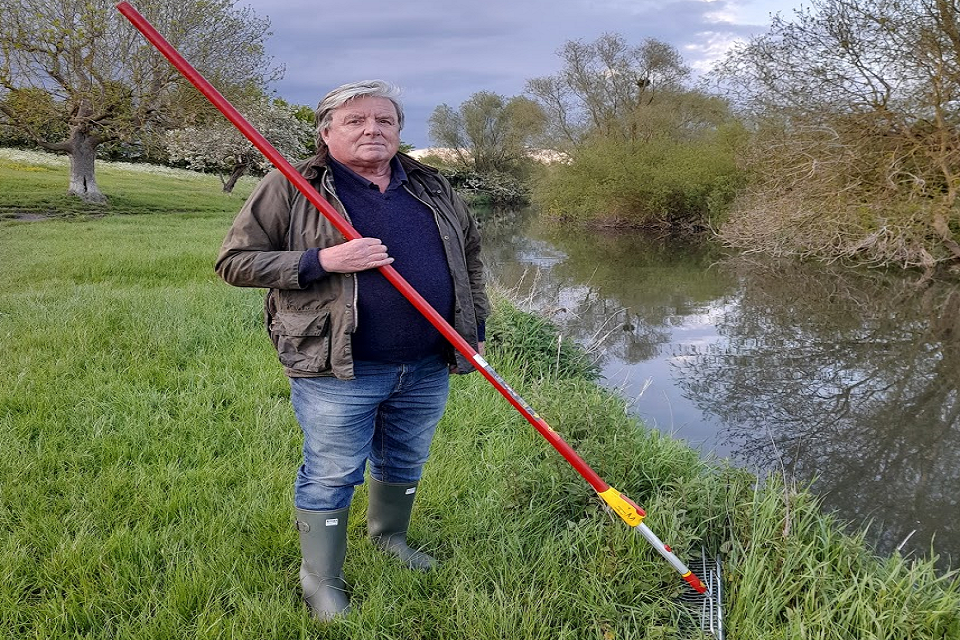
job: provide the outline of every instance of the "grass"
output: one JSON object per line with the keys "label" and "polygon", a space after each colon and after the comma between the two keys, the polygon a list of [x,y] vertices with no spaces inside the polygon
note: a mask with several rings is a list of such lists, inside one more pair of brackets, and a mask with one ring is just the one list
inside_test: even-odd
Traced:
{"label": "grass", "polygon": [[191,215],[235,212],[255,183],[254,178],[242,178],[231,196],[222,192],[222,185],[217,177],[184,170],[141,164],[98,162],[96,175],[98,184],[109,197],[109,202],[101,205],[83,203],[77,198],[65,195],[68,183],[68,157],[44,153],[0,148],[0,181],[5,187],[0,193],[0,220],[29,216],[36,217],[84,217],[120,214],[179,213]]}
{"label": "grass", "polygon": [[[443,562],[440,570],[426,575],[408,573],[365,541],[365,491],[359,491],[350,520],[350,551],[345,570],[357,611],[341,622],[326,627],[312,622],[298,599],[298,542],[292,526],[291,486],[299,455],[300,434],[288,404],[288,388],[261,325],[261,292],[228,288],[212,274],[212,260],[240,199],[219,194],[215,177],[202,197],[183,187],[183,179],[115,169],[117,183],[141,184],[139,210],[164,207],[150,193],[177,203],[162,215],[122,215],[115,200],[111,216],[0,223],[0,639],[69,638],[206,639],[685,638],[686,611],[673,600],[682,590],[679,578],[640,537],[602,509],[590,489],[480,376],[458,377],[424,479],[410,535]],[[569,352],[555,362],[556,347],[516,346],[517,336],[543,335],[542,321],[509,311],[502,299],[491,329],[490,362],[600,474],[649,510],[648,525],[685,558],[705,543],[725,559],[729,638],[960,638],[960,587],[955,574],[937,576],[931,562],[872,558],[859,538],[846,536],[809,494],[700,461],[694,451],[628,418],[623,401],[596,386]],[[10,175],[0,172],[0,194],[32,207],[41,197],[11,195]],[[551,362],[532,364],[524,353],[550,354]]]}

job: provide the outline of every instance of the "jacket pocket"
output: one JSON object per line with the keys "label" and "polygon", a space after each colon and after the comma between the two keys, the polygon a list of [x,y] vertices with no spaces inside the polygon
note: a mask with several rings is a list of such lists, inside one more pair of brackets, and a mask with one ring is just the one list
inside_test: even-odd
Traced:
{"label": "jacket pocket", "polygon": [[278,352],[280,362],[285,366],[299,371],[318,372],[329,369],[330,343],[329,312],[313,311],[282,311],[274,314],[271,324],[271,333]]}

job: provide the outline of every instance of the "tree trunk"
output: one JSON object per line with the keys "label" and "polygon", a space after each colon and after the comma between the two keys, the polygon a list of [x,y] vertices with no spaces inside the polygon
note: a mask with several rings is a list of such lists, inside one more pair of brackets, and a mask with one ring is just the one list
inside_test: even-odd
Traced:
{"label": "tree trunk", "polygon": [[87,203],[101,203],[106,202],[106,197],[100,190],[96,182],[95,173],[96,147],[100,144],[100,139],[87,133],[80,128],[75,128],[66,149],[70,156],[70,163],[71,173],[68,194],[77,196]]}
{"label": "tree trunk", "polygon": [[937,212],[933,218],[932,226],[946,249],[952,254],[954,260],[960,260],[960,245],[954,236],[952,231],[949,226],[947,218],[944,214]]}
{"label": "tree trunk", "polygon": [[231,193],[237,182],[248,170],[249,164],[245,162],[241,162],[236,164],[230,176],[223,184],[223,193]]}

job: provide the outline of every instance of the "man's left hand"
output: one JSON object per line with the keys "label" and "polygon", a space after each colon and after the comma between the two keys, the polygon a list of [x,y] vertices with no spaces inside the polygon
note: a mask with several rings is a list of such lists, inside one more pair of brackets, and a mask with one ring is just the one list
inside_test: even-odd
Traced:
{"label": "man's left hand", "polygon": [[[485,342],[479,342],[477,348],[477,353],[482,357],[485,353]],[[458,374],[459,370],[455,363],[449,366],[449,372],[452,374]]]}

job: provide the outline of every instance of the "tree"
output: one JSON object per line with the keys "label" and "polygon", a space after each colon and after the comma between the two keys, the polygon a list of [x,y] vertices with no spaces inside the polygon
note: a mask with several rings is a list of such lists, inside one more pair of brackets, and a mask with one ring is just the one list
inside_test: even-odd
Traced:
{"label": "tree", "polygon": [[[92,202],[105,200],[95,180],[95,160],[98,147],[105,142],[137,139],[149,143],[166,129],[201,117],[211,109],[177,72],[115,9],[112,0],[4,0],[0,23],[0,125],[17,130],[43,148],[68,154],[71,160],[70,193]],[[200,71],[224,92],[261,88],[278,75],[263,47],[270,23],[247,8],[235,9],[233,0],[145,0],[138,4],[139,11]]]}
{"label": "tree", "polygon": [[[231,193],[238,179],[252,170],[266,171],[270,164],[260,151],[229,122],[221,116],[205,127],[190,127],[168,131],[165,135],[164,143],[171,160],[186,163],[189,168],[200,171],[215,171],[220,175],[224,192]],[[314,137],[314,128],[297,116],[302,107],[292,107],[280,99],[271,101],[262,96],[243,110],[246,118],[286,159],[295,160],[306,157],[310,152],[308,146]]]}
{"label": "tree", "polygon": [[520,96],[507,99],[497,93],[482,91],[474,94],[456,110],[445,104],[438,106],[429,119],[430,138],[441,146],[452,149],[463,167],[472,168],[481,173],[514,173],[529,151],[530,141],[542,131],[544,123],[544,114],[532,100]]}
{"label": "tree", "polygon": [[569,41],[557,52],[565,64],[558,74],[529,80],[525,89],[538,102],[549,118],[549,138],[558,150],[569,151],[582,145],[590,136],[599,135],[625,140],[635,140],[642,135],[637,118],[644,107],[651,107],[662,94],[681,91],[690,72],[678,51],[670,45],[654,39],[646,39],[640,46],[631,46],[620,34],[606,34],[593,42]]}
{"label": "tree", "polygon": [[556,75],[529,80],[527,88],[548,115],[549,124],[545,145],[565,153],[570,161],[549,166],[539,176],[533,194],[534,201],[549,214],[557,218],[613,226],[643,227],[660,231],[698,233],[710,228],[714,219],[727,206],[740,179],[733,154],[742,132],[724,99],[685,87],[690,72],[676,48],[651,38],[634,47],[618,34],[607,34],[592,43],[569,41],[558,52],[564,66]]}
{"label": "tree", "polygon": [[925,268],[929,275],[937,265],[960,262],[960,168],[960,119],[956,109],[960,99],[960,4],[955,0],[818,0],[787,18],[775,16],[769,32],[733,50],[715,72],[719,81],[756,124],[758,136],[745,160],[758,179],[723,232],[729,243],[780,253]]}

